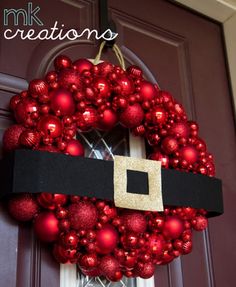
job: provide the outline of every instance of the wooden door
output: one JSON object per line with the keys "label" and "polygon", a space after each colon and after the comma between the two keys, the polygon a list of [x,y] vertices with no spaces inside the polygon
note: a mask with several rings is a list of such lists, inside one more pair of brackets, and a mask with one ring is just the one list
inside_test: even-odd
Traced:
{"label": "wooden door", "polygon": [[[236,164],[235,134],[233,118],[233,110],[228,80],[222,32],[222,27],[217,23],[179,7],[170,2],[162,0],[148,0],[144,1],[128,0],[109,0],[110,15],[116,24],[119,35],[117,42],[121,48],[127,64],[138,64],[143,68],[146,77],[152,81],[156,79],[161,87],[170,91],[185,107],[190,118],[197,120],[200,125],[200,134],[206,141],[211,152],[215,155],[217,174],[224,181],[224,190],[225,214],[219,218],[211,219],[209,229],[203,233],[195,233],[194,240],[194,248],[193,253],[176,260],[168,266],[158,266],[155,277],[155,285],[163,287],[190,287],[234,286],[234,268],[233,259],[236,254],[234,245],[236,241],[235,214],[234,206],[236,185],[234,179]],[[14,39],[8,41],[2,36],[5,27],[1,24],[0,53],[0,129],[1,136],[6,127],[12,124],[12,119],[8,110],[8,102],[11,96],[25,88],[30,80],[41,76],[52,67],[53,58],[60,53],[66,54],[74,60],[80,57],[94,58],[98,44],[94,39],[82,39],[74,41],[34,41]],[[10,219],[2,204],[0,212],[1,216],[0,225],[0,287],[30,287],[59,286],[59,266],[53,259],[45,246],[40,245],[33,235],[30,227],[18,225]],[[33,6],[39,6],[41,10],[38,14],[45,27],[33,27],[37,30],[52,27],[55,21],[65,25],[66,29],[75,28],[81,30],[85,28],[93,28],[98,29],[98,1],[92,0],[34,0]],[[27,2],[16,0],[1,0],[0,5],[1,16],[5,8],[25,9]],[[104,55],[104,59],[109,59],[116,62],[115,58],[109,52]],[[20,22],[18,28],[30,29]],[[10,23],[12,29],[16,28]]]}

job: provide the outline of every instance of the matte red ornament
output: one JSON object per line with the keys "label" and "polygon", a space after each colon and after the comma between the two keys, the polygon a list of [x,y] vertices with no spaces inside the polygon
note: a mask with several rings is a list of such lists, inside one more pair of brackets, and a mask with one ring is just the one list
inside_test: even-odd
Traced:
{"label": "matte red ornament", "polygon": [[163,151],[167,154],[172,154],[178,150],[179,144],[178,146],[178,141],[174,138],[169,136],[165,138],[164,139],[162,142],[161,146]]}
{"label": "matte red ornament", "polygon": [[113,251],[116,246],[117,246],[118,240],[118,234],[116,230],[112,225],[108,224],[105,224],[97,233],[96,239],[98,250],[98,252],[102,254],[107,254]]}
{"label": "matte red ornament", "polygon": [[100,114],[98,123],[97,125],[98,129],[105,130],[109,130],[113,128],[117,123],[118,122],[118,118],[116,112],[115,112],[111,109],[106,109]]}
{"label": "matte red ornament", "polygon": [[181,149],[180,152],[182,159],[186,161],[188,164],[192,164],[196,162],[198,159],[199,154],[195,147],[188,145],[190,146],[186,146]]}
{"label": "matte red ornament", "polygon": [[58,224],[59,222],[54,213],[50,211],[46,211],[42,212],[35,218],[34,227],[35,232],[37,236],[41,241],[50,242],[55,241],[58,237],[59,233],[59,229]]}
{"label": "matte red ornament", "polygon": [[134,84],[132,80],[132,79],[127,76],[123,75],[124,76],[120,76],[116,81],[116,85],[117,83],[120,88],[120,94],[124,96],[131,95],[134,91]]}
{"label": "matte red ornament", "polygon": [[71,67],[72,63],[71,59],[68,56],[64,55],[60,55],[56,57],[54,61],[54,66],[57,71],[61,70],[62,69],[66,69]]}
{"label": "matte red ornament", "polygon": [[73,64],[73,68],[81,74],[83,71],[87,70],[91,70],[93,67],[93,62],[92,64],[89,60],[81,58],[81,59],[76,60]]}
{"label": "matte red ornament", "polygon": [[153,262],[147,262],[149,263],[145,263],[141,266],[136,267],[135,271],[138,275],[140,277],[144,279],[147,279],[153,276],[155,271],[155,264],[151,263]]}
{"label": "matte red ornament", "polygon": [[72,156],[84,156],[84,148],[82,144],[77,140],[75,139],[70,140],[67,144],[66,149],[65,147],[64,153],[68,154]]}
{"label": "matte red ornament", "polygon": [[69,212],[68,217],[70,221],[71,227],[77,230],[82,228],[83,229],[90,229],[94,227],[97,221],[98,216],[97,211],[95,207],[91,202],[85,201],[80,201],[80,202],[72,204],[68,207]]}
{"label": "matte red ornament", "polygon": [[8,202],[8,210],[11,216],[17,220],[22,221],[28,221],[32,220],[39,211],[39,207],[36,200],[35,199],[31,194],[17,194],[10,198]]}
{"label": "matte red ornament", "polygon": [[137,103],[133,105],[129,105],[121,114],[120,117],[120,123],[124,126],[128,128],[133,128],[141,124],[142,121],[144,117],[144,113],[142,107],[140,106],[141,105]]}
{"label": "matte red ornament", "polygon": [[93,83],[93,87],[97,89],[99,93],[99,95],[103,98],[108,98],[110,95],[110,87],[109,83],[105,77],[96,77]]}
{"label": "matte red ornament", "polygon": [[163,231],[164,236],[169,239],[175,239],[179,238],[182,233],[183,233],[184,229],[184,224],[182,220],[174,216],[168,216],[166,220]]}
{"label": "matte red ornament", "polygon": [[36,113],[36,115],[39,111],[39,107],[37,101],[32,98],[25,98],[18,103],[15,110],[15,117],[17,122],[25,125],[26,126],[33,126],[34,124],[32,116]]}
{"label": "matte red ornament", "polygon": [[99,268],[103,276],[110,278],[114,276],[117,271],[120,271],[119,263],[115,257],[109,255],[105,255],[107,256],[102,257],[99,265]]}
{"label": "matte red ornament", "polygon": [[126,230],[129,231],[137,233],[144,233],[146,230],[147,224],[146,220],[144,216],[141,212],[135,211],[128,211],[123,215],[122,216],[122,221],[124,225]]}
{"label": "matte red ornament", "polygon": [[141,82],[140,87],[140,91],[139,91],[142,101],[150,101],[154,99],[157,95],[157,91],[152,83],[149,82],[144,80],[144,81]]}
{"label": "matte red ornament", "polygon": [[55,91],[50,92],[51,108],[55,113],[58,113],[58,111],[61,116],[66,116],[73,115],[73,114],[75,111],[75,103],[72,94],[68,91],[63,89],[59,89]]}
{"label": "matte red ornament", "polygon": [[45,115],[47,116],[43,116],[38,123],[37,127],[38,131],[42,132],[45,136],[49,136],[53,138],[59,137],[61,135],[62,131],[62,124],[60,120],[60,119],[55,116],[51,115]]}
{"label": "matte red ornament", "polygon": [[32,130],[26,130],[22,132],[19,138],[20,144],[25,147],[27,148],[31,148],[32,149],[38,146],[40,142],[41,136],[39,132]]}
{"label": "matte red ornament", "polygon": [[33,79],[29,84],[29,88],[28,90],[30,94],[33,98],[38,98],[40,96],[47,95],[48,93],[48,85],[44,80],[38,79]]}
{"label": "matte red ornament", "polygon": [[3,139],[3,147],[4,151],[8,152],[13,151],[16,149],[20,148],[20,142],[19,140],[21,133],[26,129],[21,125],[16,124],[11,126],[4,132]]}

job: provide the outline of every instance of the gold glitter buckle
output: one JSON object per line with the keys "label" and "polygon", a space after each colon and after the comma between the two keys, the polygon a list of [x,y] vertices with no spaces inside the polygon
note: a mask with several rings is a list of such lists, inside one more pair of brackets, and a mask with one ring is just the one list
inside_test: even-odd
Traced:
{"label": "gold glitter buckle", "polygon": [[[140,210],[157,211],[163,211],[162,187],[161,178],[161,162],[152,160],[142,159],[120,156],[114,156],[114,198],[115,206],[123,208]],[[149,195],[143,194],[127,193],[127,170],[131,170],[135,171],[146,172],[148,175]]]}

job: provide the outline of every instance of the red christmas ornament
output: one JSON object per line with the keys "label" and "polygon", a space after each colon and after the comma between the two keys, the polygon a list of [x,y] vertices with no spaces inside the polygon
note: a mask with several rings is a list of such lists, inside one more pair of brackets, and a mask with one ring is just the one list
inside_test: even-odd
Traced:
{"label": "red christmas ornament", "polygon": [[121,114],[120,117],[120,123],[127,128],[133,128],[141,124],[142,121],[144,117],[144,113],[142,107],[137,103],[133,105],[129,105]]}
{"label": "red christmas ornament", "polygon": [[79,264],[81,268],[86,270],[87,269],[92,269],[98,266],[98,258],[96,254],[94,253],[90,253],[92,254],[87,254],[82,256],[79,260]]}
{"label": "red christmas ornament", "polygon": [[8,206],[8,210],[11,216],[17,220],[22,221],[29,221],[33,219],[38,212],[39,211],[39,207],[36,200],[35,199],[31,194],[18,194],[9,199]]}
{"label": "red christmas ornament", "polygon": [[110,73],[111,73],[113,69],[113,65],[109,62],[105,61],[100,63],[96,66],[98,69],[98,74],[102,76],[106,76]]}
{"label": "red christmas ornament", "polygon": [[132,80],[132,79],[127,76],[123,75],[124,76],[120,76],[116,81],[116,85],[117,83],[120,88],[120,94],[124,96],[131,95],[134,91],[134,84]]}
{"label": "red christmas ornament", "polygon": [[37,127],[38,131],[42,132],[45,136],[49,136],[53,138],[59,137],[61,135],[62,131],[62,124],[60,120],[55,116],[49,115],[45,115],[47,116],[43,116],[38,123]]}
{"label": "red christmas ornament", "polygon": [[54,66],[57,71],[61,70],[62,69],[66,69],[71,67],[72,63],[70,59],[70,58],[65,55],[60,55],[56,57],[54,61]]}
{"label": "red christmas ornament", "polygon": [[64,234],[61,236],[63,244],[66,248],[76,248],[78,244],[79,240],[79,239],[75,231],[69,231],[68,233]]}
{"label": "red christmas ornament", "polygon": [[190,131],[188,124],[184,122],[179,122],[177,123],[176,123],[172,126],[170,130],[170,134],[171,134],[179,138],[179,137],[182,138],[188,138]]}
{"label": "red christmas ornament", "polygon": [[108,279],[113,277],[117,271],[120,271],[119,263],[115,257],[108,255],[103,257],[102,256],[99,266],[99,268],[102,274],[103,275],[108,278]]}
{"label": "red christmas ornament", "polygon": [[51,152],[60,153],[60,149],[59,151],[56,147],[49,145],[45,146],[41,146],[36,149],[39,151]]}
{"label": "red christmas ornament", "polygon": [[192,242],[190,241],[186,241],[188,242],[184,242],[183,245],[182,250],[183,254],[189,254],[192,250]]}
{"label": "red christmas ornament", "polygon": [[126,71],[131,77],[138,78],[142,78],[143,74],[142,70],[138,66],[132,65],[128,67]]}
{"label": "red christmas ornament", "polygon": [[184,225],[182,220],[174,216],[168,216],[166,220],[163,231],[164,236],[169,239],[175,239],[179,238],[182,233],[183,233],[184,229]]}
{"label": "red christmas ornament", "polygon": [[154,234],[150,236],[148,240],[148,250],[154,255],[162,255],[164,251],[164,238],[160,235],[156,235]]}
{"label": "red christmas ornament", "polygon": [[165,109],[160,107],[155,107],[152,111],[152,123],[156,125],[162,124],[166,124],[165,123],[167,119],[167,114]]}
{"label": "red christmas ornament", "polygon": [[48,94],[48,87],[47,83],[43,80],[39,79],[35,79],[30,82],[28,92],[29,90],[30,95],[34,98],[38,98],[39,96],[43,96]]}
{"label": "red christmas ornament", "polygon": [[136,233],[144,233],[146,229],[147,225],[146,219],[145,218],[141,212],[135,211],[127,211],[123,216],[122,214],[122,219],[123,225],[124,225],[126,230]]}
{"label": "red christmas ornament", "polygon": [[161,152],[157,151],[155,152],[148,157],[152,160],[161,161],[162,167],[164,168],[168,168],[169,166],[169,157],[167,155],[163,155]]}
{"label": "red christmas ornament", "polygon": [[11,111],[14,111],[17,105],[21,100],[21,99],[20,95],[17,95],[13,96],[10,100],[9,107]]}
{"label": "red christmas ornament", "polygon": [[26,130],[22,132],[19,138],[20,144],[25,147],[30,148],[34,148],[38,146],[40,142],[41,137],[39,133],[37,131],[31,130]]}
{"label": "red christmas ornament", "polygon": [[87,70],[91,70],[93,67],[93,65],[89,60],[85,59],[78,59],[80,60],[76,60],[73,64],[73,68],[81,74],[83,71]]}
{"label": "red christmas ornament", "polygon": [[142,101],[150,101],[157,97],[157,91],[152,83],[149,82],[144,80],[144,81],[141,82],[140,86],[140,90],[139,92],[142,99]]}
{"label": "red christmas ornament", "polygon": [[178,147],[178,143],[176,139],[172,137],[169,136],[167,137],[162,141],[162,145],[161,146],[163,151],[167,154],[172,154],[177,151],[179,146]]}
{"label": "red christmas ornament", "polygon": [[112,252],[117,245],[118,241],[118,234],[116,230],[112,225],[108,224],[105,224],[97,233],[96,240],[98,248],[99,253],[104,254],[106,254]]}
{"label": "red christmas ornament", "polygon": [[207,228],[208,224],[208,219],[204,216],[198,215],[200,216],[195,217],[192,221],[192,225],[195,230],[200,231],[201,231]]}
{"label": "red christmas ornament", "polygon": [[144,279],[147,279],[153,276],[155,271],[155,265],[151,262],[147,262],[149,263],[144,263],[143,265],[136,267],[136,270],[135,271],[137,272],[138,276]]}
{"label": "red christmas ornament", "polygon": [[98,90],[99,91],[99,95],[103,98],[108,98],[110,95],[110,87],[108,82],[105,77],[99,77],[95,78],[95,79],[93,83],[94,88]]}
{"label": "red christmas ornament", "polygon": [[67,200],[67,195],[63,194],[54,194],[43,192],[45,193],[40,193],[37,198],[37,200],[40,205],[41,206],[47,209],[53,210],[57,208],[58,206],[62,206],[66,204]]}
{"label": "red christmas ornament", "polygon": [[82,144],[77,140],[75,139],[70,140],[67,144],[66,149],[65,147],[64,153],[68,154],[72,156],[84,156],[84,148]]}
{"label": "red christmas ornament", "polygon": [[110,109],[105,109],[100,115],[99,120],[97,125],[98,129],[105,130],[109,130],[113,128],[117,123],[118,121],[117,113]]}
{"label": "red christmas ornament", "polygon": [[60,86],[66,89],[70,89],[72,86],[73,85],[77,88],[81,87],[81,79],[78,72],[72,69],[64,69],[66,70],[61,70],[58,76],[58,82]]}
{"label": "red christmas ornament", "polygon": [[102,275],[101,271],[97,268],[94,268],[90,270],[83,270],[82,268],[82,271],[84,274],[85,275],[93,277],[98,277]]}
{"label": "red christmas ornament", "polygon": [[41,241],[50,242],[55,241],[58,237],[59,233],[59,229],[58,224],[59,222],[54,213],[49,211],[50,212],[46,211],[45,212],[41,212],[36,218],[34,224],[34,229],[37,236]]}
{"label": "red christmas ornament", "polygon": [[189,164],[194,164],[198,159],[199,154],[195,147],[193,146],[187,146],[183,147],[180,151],[181,156],[183,160],[184,160]]}
{"label": "red christmas ornament", "polygon": [[53,91],[51,92],[50,96],[51,104],[51,108],[54,112],[55,113],[60,115],[65,116],[73,115],[75,110],[75,103],[71,93],[66,90],[62,89],[57,89],[59,90]]}
{"label": "red christmas ornament", "polygon": [[95,108],[89,107],[85,109],[80,118],[80,119],[82,126],[78,125],[80,126],[78,127],[83,129],[83,126],[86,129],[88,129],[92,127],[95,127],[98,121],[98,114]]}
{"label": "red christmas ornament", "polygon": [[97,221],[98,216],[97,211],[94,205],[90,202],[84,201],[80,201],[80,202],[73,204],[72,204],[68,207],[69,213],[69,217],[70,223],[72,228],[76,229],[90,229],[94,227]]}
{"label": "red christmas ornament", "polygon": [[13,151],[16,149],[20,148],[20,143],[19,139],[21,134],[25,129],[22,125],[16,125],[18,124],[10,126],[4,133],[3,138],[3,147],[4,151],[8,152]]}
{"label": "red christmas ornament", "polygon": [[17,122],[25,125],[26,126],[33,126],[34,124],[33,118],[34,119],[35,119],[35,115],[37,116],[39,111],[39,107],[37,102],[34,99],[30,98],[25,98],[18,103],[15,110],[15,117]]}

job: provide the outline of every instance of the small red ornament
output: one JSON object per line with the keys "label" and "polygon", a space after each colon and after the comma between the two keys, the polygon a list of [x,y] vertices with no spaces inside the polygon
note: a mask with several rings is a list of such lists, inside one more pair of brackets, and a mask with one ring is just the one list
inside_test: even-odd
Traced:
{"label": "small red ornament", "polygon": [[58,82],[60,86],[66,89],[70,89],[74,84],[76,88],[82,87],[81,86],[81,79],[77,71],[76,71],[72,69],[64,69],[66,70],[61,70],[58,76]]}
{"label": "small red ornament", "polygon": [[141,124],[142,121],[144,117],[144,113],[142,107],[140,106],[141,105],[137,103],[133,105],[129,105],[121,114],[120,117],[120,123],[124,126],[128,128],[133,128]]}
{"label": "small red ornament", "polygon": [[152,160],[161,161],[162,167],[164,168],[168,168],[169,166],[169,157],[166,155],[165,155],[158,151],[155,152],[148,157]]}
{"label": "small red ornament", "polygon": [[67,144],[66,149],[65,147],[64,153],[68,154],[72,156],[84,156],[84,148],[82,144],[77,140],[75,139],[70,140]]}
{"label": "small red ornament", "polygon": [[102,76],[107,76],[107,74],[111,73],[113,69],[113,65],[109,62],[105,61],[103,62],[102,62],[96,65],[96,66],[98,69],[98,74]]}
{"label": "small red ornament", "polygon": [[11,216],[17,220],[22,221],[28,221],[33,219],[38,212],[39,211],[39,207],[36,200],[35,199],[31,194],[18,194],[13,196],[15,197],[11,197],[8,203],[8,210]]}
{"label": "small red ornament", "polygon": [[48,93],[48,87],[47,83],[43,80],[39,79],[35,79],[30,82],[28,92],[29,90],[30,95],[34,98],[38,98],[40,96],[47,95]]}
{"label": "small red ornament", "polygon": [[94,227],[97,221],[98,216],[97,211],[94,205],[90,202],[84,201],[80,201],[80,202],[72,204],[68,207],[69,213],[68,217],[70,221],[71,227],[77,230],[78,229],[90,229]]}
{"label": "small red ornament", "polygon": [[80,118],[80,123],[83,125],[78,127],[82,129],[85,128],[85,130],[90,128],[95,127],[98,121],[98,114],[95,108],[89,107],[85,109]]}
{"label": "small red ornament", "polygon": [[119,263],[115,257],[108,255],[103,257],[102,256],[99,266],[99,268],[103,276],[110,278],[114,276],[117,271],[120,271]]}
{"label": "small red ornament", "polygon": [[81,268],[86,270],[87,269],[92,269],[98,266],[98,258],[96,254],[97,253],[92,253],[90,254],[86,254],[82,256],[79,260],[79,264]]}
{"label": "small red ornament", "polygon": [[183,233],[184,229],[184,225],[182,220],[174,216],[168,216],[166,220],[163,231],[164,236],[169,239],[175,239],[179,238],[182,233]]}
{"label": "small red ornament", "polygon": [[14,111],[17,105],[21,100],[21,99],[20,95],[17,95],[13,96],[10,100],[9,107],[11,111]]}
{"label": "small red ornament", "polygon": [[190,146],[186,146],[181,149],[180,152],[182,159],[186,161],[189,164],[194,164],[198,159],[199,154],[195,147],[188,145]]}
{"label": "small red ornament", "polygon": [[108,98],[110,95],[110,87],[108,82],[105,77],[98,77],[94,80],[93,84],[94,88],[98,90],[99,91],[99,95],[103,98]]}
{"label": "small red ornament", "polygon": [[108,224],[106,224],[97,232],[97,236],[96,237],[98,249],[100,254],[106,254],[112,252],[117,245],[118,241],[118,234],[116,230],[112,225]]}
{"label": "small red ornament", "polygon": [[177,151],[179,146],[178,145],[178,141],[174,138],[169,136],[167,137],[162,141],[162,145],[161,146],[163,151],[167,154],[172,154]]}
{"label": "small red ornament", "polygon": [[200,231],[201,231],[207,228],[208,224],[208,219],[204,216],[200,215],[196,217],[192,220],[192,225],[195,230]]}
{"label": "small red ornament", "polygon": [[67,196],[64,194],[54,194],[43,192],[38,195],[37,200],[40,205],[41,206],[47,209],[53,210],[55,209],[59,206],[64,206],[67,201]]}
{"label": "small red ornament", "polygon": [[123,75],[124,76],[120,76],[116,81],[116,85],[117,83],[120,88],[120,94],[124,96],[126,96],[131,95],[134,91],[134,84],[132,80],[132,79],[127,76]]}
{"label": "small red ornament", "polygon": [[192,241],[186,241],[188,242],[184,242],[183,245],[182,250],[183,254],[189,254],[192,250]]}
{"label": "small red ornament", "polygon": [[79,240],[79,239],[75,231],[69,231],[68,233],[64,234],[61,236],[62,238],[63,245],[67,248],[76,248],[78,244]]}
{"label": "small red ornament", "polygon": [[176,123],[172,126],[170,130],[170,134],[171,134],[179,138],[179,137],[182,138],[188,138],[190,131],[188,124],[184,122],[178,122]]}
{"label": "small red ornament", "polygon": [[164,251],[164,238],[160,235],[156,235],[154,234],[150,236],[148,240],[148,250],[154,255],[162,255]]}
{"label": "small red ornament", "polygon": [[73,68],[81,74],[83,71],[87,70],[91,70],[93,67],[93,65],[89,60],[81,58],[82,59],[76,60],[73,64]]}
{"label": "small red ornament", "polygon": [[145,263],[141,266],[136,267],[136,269],[135,270],[139,277],[144,278],[142,279],[147,279],[153,276],[155,271],[155,264],[151,263],[153,262],[147,262],[149,263]]}
{"label": "small red ornament", "polygon": [[101,271],[97,268],[94,268],[90,270],[84,270],[82,269],[83,274],[87,275],[85,276],[98,277],[102,275]]}
{"label": "small red ornament", "polygon": [[128,211],[123,215],[122,216],[122,221],[124,225],[126,230],[137,233],[144,233],[146,230],[147,224],[146,220],[144,216],[141,212],[135,211]]}
{"label": "small red ornament", "polygon": [[127,72],[131,77],[138,78],[142,78],[143,73],[141,69],[142,68],[137,67],[139,66],[132,65],[128,67],[126,71],[127,71]]}
{"label": "small red ornament", "polygon": [[60,55],[56,57],[54,61],[54,65],[56,70],[58,71],[62,69],[66,69],[71,67],[72,63],[70,59],[70,58],[65,55]]}
{"label": "small red ornament", "polygon": [[34,229],[37,236],[41,241],[50,242],[55,241],[58,237],[59,233],[59,229],[58,224],[59,222],[54,213],[52,212],[44,211],[46,212],[41,212],[36,218],[34,224]]}
{"label": "small red ornament", "polygon": [[38,146],[40,142],[41,137],[39,133],[37,131],[31,130],[26,130],[22,132],[19,139],[21,145],[28,148],[32,148],[32,149]]}
{"label": "small red ornament", "polygon": [[16,124],[11,126],[4,132],[3,139],[3,147],[4,151],[9,152],[14,150],[20,148],[20,142],[19,140],[21,133],[26,129],[21,125]]}
{"label": "small red ornament", "polygon": [[73,114],[75,110],[75,103],[71,93],[66,90],[62,89],[57,89],[59,90],[53,91],[50,94],[51,105],[51,109],[55,112],[53,113],[59,113],[59,115],[64,116],[66,116],[73,115]]}
{"label": "small red ornament", "polygon": [[15,110],[15,117],[17,122],[25,125],[26,126],[33,126],[34,124],[33,119],[35,114],[37,115],[39,111],[39,107],[37,101],[31,98],[25,98],[18,103]]}
{"label": "small red ornament", "polygon": [[143,101],[150,101],[154,99],[157,95],[157,91],[152,83],[149,82],[144,80],[144,81],[141,82],[140,86],[140,90],[139,92],[141,97]]}
{"label": "small red ornament", "polygon": [[118,118],[116,112],[115,112],[111,109],[105,109],[100,115],[98,123],[98,129],[105,130],[109,130],[113,128],[117,123],[118,122]]}
{"label": "small red ornament", "polygon": [[51,115],[45,115],[47,116],[43,116],[38,123],[37,127],[38,131],[42,132],[44,135],[45,136],[49,136],[53,138],[55,138],[61,135],[62,131],[62,124],[60,120],[55,116]]}
{"label": "small red ornament", "polygon": [[161,107],[156,107],[152,110],[151,115],[152,113],[152,123],[156,125],[161,124],[159,125],[165,124],[165,123],[167,119],[167,113],[165,109]]}

